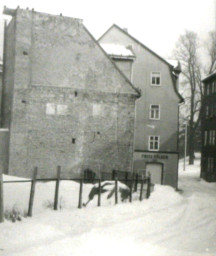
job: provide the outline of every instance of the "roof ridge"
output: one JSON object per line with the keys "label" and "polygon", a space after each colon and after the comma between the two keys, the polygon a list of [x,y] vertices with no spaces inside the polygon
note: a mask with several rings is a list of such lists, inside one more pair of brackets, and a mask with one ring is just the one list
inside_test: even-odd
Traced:
{"label": "roof ridge", "polygon": [[120,31],[127,35],[143,47],[149,51],[164,62],[169,66],[173,67],[173,65],[172,65],[168,62],[162,57],[158,54],[145,45],[130,34],[120,27],[114,23],[107,31],[103,34],[102,35],[98,40],[99,42],[101,38],[110,30],[111,30],[112,27],[116,27],[117,29],[122,30]]}

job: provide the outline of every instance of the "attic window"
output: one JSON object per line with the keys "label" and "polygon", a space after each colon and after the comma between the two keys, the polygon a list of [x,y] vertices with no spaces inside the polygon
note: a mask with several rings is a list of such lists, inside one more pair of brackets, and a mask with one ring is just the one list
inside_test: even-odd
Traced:
{"label": "attic window", "polygon": [[28,52],[24,51],[23,50],[23,55],[28,55]]}

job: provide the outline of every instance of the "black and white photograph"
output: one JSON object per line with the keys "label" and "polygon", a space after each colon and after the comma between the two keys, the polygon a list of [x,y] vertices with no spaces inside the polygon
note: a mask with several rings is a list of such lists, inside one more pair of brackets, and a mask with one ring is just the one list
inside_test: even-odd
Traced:
{"label": "black and white photograph", "polygon": [[33,0],[2,0],[0,6],[0,256],[216,256],[216,0],[108,0],[51,1]]}

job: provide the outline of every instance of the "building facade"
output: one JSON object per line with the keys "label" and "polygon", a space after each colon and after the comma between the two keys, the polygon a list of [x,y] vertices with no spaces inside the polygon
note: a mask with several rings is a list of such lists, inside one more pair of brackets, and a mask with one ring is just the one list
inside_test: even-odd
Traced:
{"label": "building facade", "polygon": [[201,177],[207,181],[212,182],[216,182],[216,62],[212,68],[210,73],[208,77],[203,80],[204,90],[204,94],[202,102],[201,117],[201,122],[202,144],[201,169]]}
{"label": "building facade", "polygon": [[[179,104],[184,101],[177,91],[178,76],[180,72],[180,67],[175,67],[148,48],[129,34],[126,30],[122,29],[116,25],[114,25],[104,33],[98,40],[102,47],[108,45],[123,46],[134,53],[134,58],[131,64],[131,80],[135,86],[141,89],[142,95],[140,99],[136,102],[135,142],[134,161],[134,170],[142,173],[150,172],[154,183],[170,185],[177,188],[178,172],[178,128]],[[109,51],[107,52],[119,68],[123,66],[120,61],[113,58]]]}
{"label": "building facade", "polygon": [[8,173],[26,177],[32,177],[33,167],[38,166],[40,177],[56,177],[56,166],[62,166],[61,176],[79,177],[84,169],[90,169],[99,175],[101,171],[110,173],[113,169],[132,172],[132,167],[135,108],[135,100],[141,96],[139,92],[109,58],[101,47],[84,26],[81,20],[68,17],[52,15],[17,8],[16,10],[5,8],[4,14],[11,15],[12,19],[5,29],[4,70],[2,121],[2,128],[9,128],[9,164]]}

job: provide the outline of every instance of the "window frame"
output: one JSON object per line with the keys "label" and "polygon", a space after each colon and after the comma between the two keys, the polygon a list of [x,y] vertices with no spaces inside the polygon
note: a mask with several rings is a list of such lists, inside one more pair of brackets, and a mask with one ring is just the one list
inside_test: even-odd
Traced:
{"label": "window frame", "polygon": [[[150,77],[150,82],[151,86],[153,86],[160,87],[162,83],[161,74],[161,72],[159,71],[152,71]],[[158,73],[159,74],[160,82],[159,84],[154,84],[152,83],[153,73]]]}
{"label": "window frame", "polygon": [[[149,113],[149,119],[152,120],[160,120],[161,115],[160,111],[161,113],[160,108],[161,110],[160,104],[150,104]],[[154,117],[151,116],[152,112],[152,106],[158,106],[158,118]],[[154,110],[154,114],[155,116],[155,112]]]}
{"label": "window frame", "polygon": [[[151,151],[159,151],[160,147],[160,136],[158,135],[149,135],[148,142],[148,150]],[[156,143],[155,139],[157,136],[158,140],[157,143],[158,141],[158,147],[156,150],[155,145],[155,141]],[[151,149],[151,137],[153,137],[153,149]]]}

